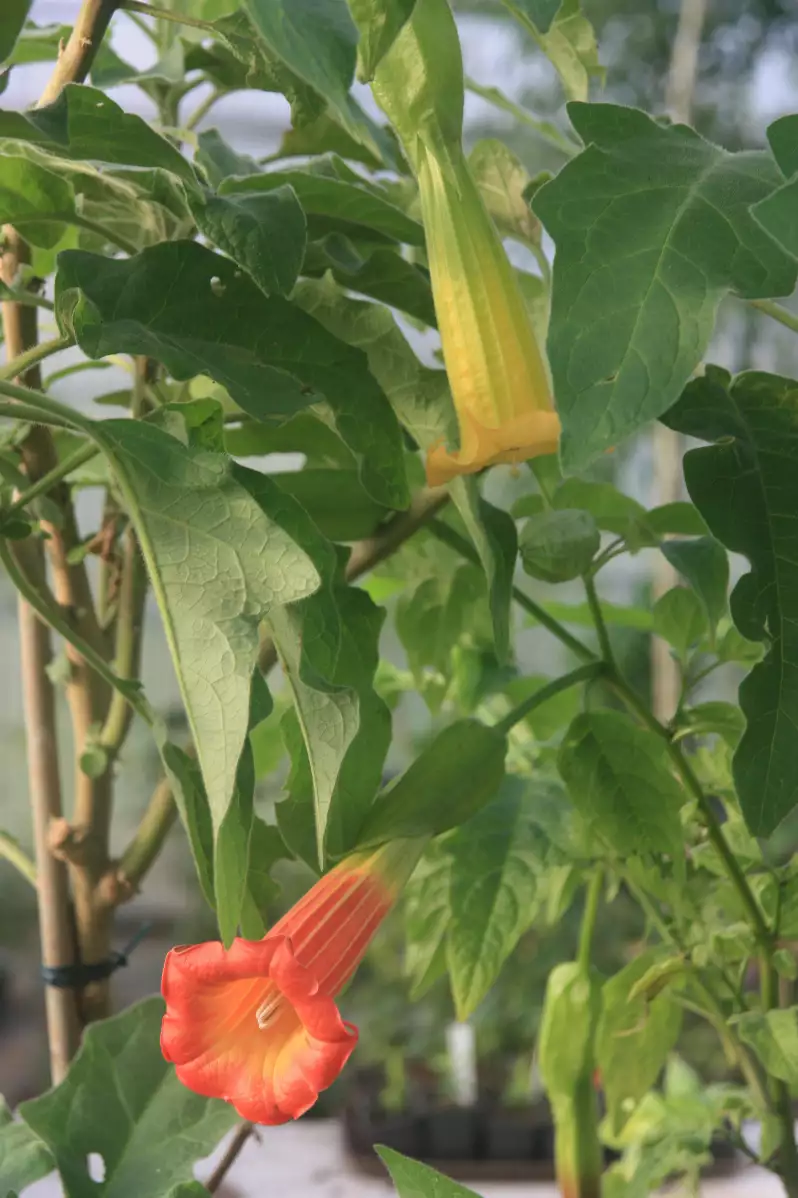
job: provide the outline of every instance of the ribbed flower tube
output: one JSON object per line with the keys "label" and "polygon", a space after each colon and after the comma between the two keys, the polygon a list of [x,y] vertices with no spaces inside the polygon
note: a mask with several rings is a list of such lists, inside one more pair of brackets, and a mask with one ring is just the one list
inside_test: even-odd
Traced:
{"label": "ribbed flower tube", "polygon": [[423,146],[418,152],[418,179],[434,301],[446,368],[458,420],[460,445],[456,452],[441,444],[431,448],[426,459],[429,485],[443,484],[458,474],[473,473],[498,462],[515,462],[556,451],[560,426],[552,401],[546,372],[519,286],[499,236],[460,151]]}
{"label": "ribbed flower tube", "polygon": [[318,881],[260,941],[235,940],[227,952],[219,941],[173,948],[167,955],[161,986],[167,1009],[162,1023],[161,1048],[182,1082],[193,1091],[230,1102],[244,1119],[263,1124],[279,1124],[303,1115],[339,1074],[357,1044],[358,1030],[343,1019],[333,998],[353,975],[377,929],[394,904],[422,851],[426,840],[395,840],[371,852],[354,852]]}

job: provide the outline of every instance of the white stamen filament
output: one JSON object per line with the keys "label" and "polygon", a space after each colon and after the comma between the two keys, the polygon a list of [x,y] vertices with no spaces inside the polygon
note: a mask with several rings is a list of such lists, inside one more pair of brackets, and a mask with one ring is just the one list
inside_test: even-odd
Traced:
{"label": "white stamen filament", "polygon": [[271,992],[259,1007],[256,1012],[256,1019],[258,1026],[261,1030],[265,1029],[274,1019],[279,1009],[282,999],[282,994],[278,991],[277,993]]}

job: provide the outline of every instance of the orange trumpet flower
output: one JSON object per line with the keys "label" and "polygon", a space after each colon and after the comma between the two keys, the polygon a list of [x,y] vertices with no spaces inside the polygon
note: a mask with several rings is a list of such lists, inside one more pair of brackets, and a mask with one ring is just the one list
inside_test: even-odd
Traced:
{"label": "orange trumpet flower", "polygon": [[173,948],[167,955],[161,984],[166,1007],[161,1036],[162,1053],[175,1066],[180,1081],[194,1092],[229,1101],[243,1118],[262,1124],[280,1124],[303,1115],[340,1072],[357,1044],[358,1029],[343,1020],[333,999],[353,975],[377,929],[397,899],[424,846],[425,840],[397,840],[371,851],[352,853],[318,882],[259,942],[237,938],[227,952],[219,941]]}

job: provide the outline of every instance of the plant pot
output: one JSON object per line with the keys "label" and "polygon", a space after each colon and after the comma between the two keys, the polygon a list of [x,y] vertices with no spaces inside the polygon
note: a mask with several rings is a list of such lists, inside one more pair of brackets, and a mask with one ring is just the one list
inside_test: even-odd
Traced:
{"label": "plant pot", "polygon": [[528,1107],[514,1109],[498,1109],[487,1112],[484,1120],[485,1146],[485,1156],[491,1160],[529,1160],[537,1157],[536,1148],[545,1147],[542,1142],[543,1138],[540,1134],[543,1129],[536,1125],[533,1112]]}
{"label": "plant pot", "polygon": [[455,1160],[466,1161],[475,1159],[481,1155],[479,1140],[479,1124],[475,1108],[456,1107],[454,1106],[431,1111],[428,1117],[428,1138],[427,1149],[430,1160]]}
{"label": "plant pot", "polygon": [[425,1137],[423,1133],[423,1120],[413,1114],[402,1112],[375,1112],[371,1124],[371,1148],[375,1144],[382,1144],[409,1157],[418,1158],[423,1157],[426,1152]]}

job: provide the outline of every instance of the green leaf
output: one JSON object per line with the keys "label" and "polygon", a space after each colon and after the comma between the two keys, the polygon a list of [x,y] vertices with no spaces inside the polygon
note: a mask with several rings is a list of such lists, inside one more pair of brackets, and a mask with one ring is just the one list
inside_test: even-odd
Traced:
{"label": "green leaf", "polygon": [[259,34],[270,50],[295,74],[324,98],[335,118],[349,134],[379,156],[380,146],[373,126],[349,94],[355,71],[358,37],[346,0],[246,0],[246,10]]}
{"label": "green leaf", "polygon": [[565,467],[574,472],[664,411],[674,402],[706,350],[718,304],[729,289],[746,298],[791,293],[797,267],[756,224],[747,210],[779,181],[771,156],[760,152],[730,154],[707,142],[685,126],[661,126],[640,111],[615,106],[570,104],[568,114],[587,148],[538,193],[532,205],[557,244],[548,350],[563,429],[562,451]]}
{"label": "green leaf", "polygon": [[520,161],[504,143],[496,139],[485,139],[476,143],[469,157],[469,167],[493,220],[503,235],[518,238],[523,241],[537,244],[540,239],[540,223],[532,212],[526,197],[526,190],[531,180],[529,173]]}
{"label": "green leaf", "polygon": [[593,1040],[601,1008],[602,987],[598,975],[587,971],[575,961],[557,965],[548,976],[537,1046],[540,1073],[549,1098],[555,1106],[559,1098],[571,1100],[578,1085],[588,1071],[592,1072]]}
{"label": "green leaf", "polygon": [[562,0],[515,0],[515,7],[527,17],[535,26],[539,33],[546,33],[551,25],[561,6]]}
{"label": "green leaf", "polygon": [[[557,7],[553,21],[550,16],[552,5],[551,0],[503,0],[504,5],[529,31],[557,70],[568,100],[587,101],[591,77],[603,79],[605,73],[599,61],[595,33],[592,25],[582,10],[580,0],[563,0]],[[538,27],[535,15],[543,17],[546,28]]]}
{"label": "green leaf", "polygon": [[291,535],[308,518],[269,480],[262,477],[256,500],[239,480],[249,473],[234,465],[224,455],[186,446],[153,425],[125,420],[110,420],[95,425],[97,437],[111,460],[137,531],[162,618],[198,754],[217,834],[230,804],[239,759],[248,728],[251,679],[258,654],[258,623],[278,604],[294,602],[312,594],[322,581],[311,559]]}
{"label": "green leaf", "polygon": [[475,1192],[457,1183],[430,1167],[405,1156],[385,1146],[375,1145],[376,1150],[389,1172],[399,1198],[478,1198]]}
{"label": "green leaf", "polygon": [[781,118],[768,127],[768,137],[774,156],[787,182],[751,209],[754,219],[794,258],[798,258],[798,149],[798,115],[790,115]]}
{"label": "green leaf", "polygon": [[[231,1105],[194,1094],[179,1082],[172,1066],[165,1061],[159,1048],[159,1032],[165,1006],[160,998],[149,998],[126,1009],[121,1015],[90,1025],[64,1082],[40,1097],[20,1105],[20,1115],[52,1152],[69,1198],[140,1198],[145,1194],[165,1198],[175,1185],[192,1180],[194,1161],[209,1154],[221,1138],[239,1119]],[[106,1170],[103,1182],[95,1182],[89,1177],[87,1159],[94,1152],[102,1156]]]}
{"label": "green leaf", "polygon": [[54,151],[65,157],[142,167],[160,167],[176,175],[191,187],[196,187],[196,178],[190,164],[168,140],[160,135],[142,118],[126,113],[102,91],[85,85],[67,84],[55,102],[48,106],[23,113],[0,111],[0,137],[32,142]]}
{"label": "green leaf", "polygon": [[653,631],[675,649],[680,659],[684,662],[690,649],[697,645],[707,631],[708,625],[705,608],[696,594],[684,587],[676,586],[669,590],[658,599],[652,611]]}
{"label": "green leaf", "polygon": [[404,963],[405,973],[411,982],[410,999],[415,1002],[423,995],[445,970],[445,940],[450,920],[450,896],[452,861],[443,842],[431,841],[405,890],[404,902],[406,946]]}
{"label": "green leaf", "polygon": [[0,62],[4,62],[11,54],[25,23],[33,0],[6,0],[3,11],[0,15]]}
{"label": "green leaf", "polygon": [[664,955],[663,949],[650,949],[642,953],[607,981],[602,988],[602,1009],[596,1036],[596,1060],[607,1102],[607,1110],[613,1134],[617,1134],[640,1100],[654,1085],[679,1035],[682,1012],[666,990],[651,998],[631,996],[635,985],[661,963]]}
{"label": "green leaf", "polygon": [[678,501],[659,506],[648,511],[647,516],[648,526],[659,536],[670,534],[676,534],[684,536],[702,536],[707,534],[708,530],[706,524],[697,508],[690,503]]}
{"label": "green leaf", "polygon": [[348,0],[350,12],[360,35],[358,46],[358,79],[367,82],[372,79],[377,66],[391,47],[401,29],[412,13],[416,0]]}
{"label": "green leaf", "polygon": [[508,513],[491,505],[480,497],[476,478],[460,476],[449,484],[450,495],[473,543],[486,577],[493,628],[496,655],[501,664],[507,659],[509,652],[513,578],[517,553],[517,535],[514,521]]}
{"label": "green leaf", "polygon": [[450,575],[439,574],[425,578],[410,592],[400,595],[395,614],[396,630],[408,657],[408,663],[418,683],[422,680],[425,667],[430,667],[446,678],[451,674],[451,652],[471,626],[474,605],[484,594],[484,585],[480,573],[470,564],[463,564]]}
{"label": "green leaf", "polygon": [[731,612],[740,634],[752,641],[770,639],[769,652],[740,685],[739,700],[748,725],[734,757],[734,777],[744,815],[753,835],[768,836],[798,803],[798,757],[795,752],[795,728],[798,723],[798,630],[798,580],[795,563],[793,522],[798,503],[798,388],[793,380],[752,371],[734,380],[720,368],[708,367],[705,377],[688,385],[680,402],[668,414],[668,423],[686,434],[716,443],[685,454],[684,467],[688,491],[716,538],[731,551],[746,555],[752,570],[741,578],[731,595]]}
{"label": "green leaf", "polygon": [[200,232],[246,271],[265,294],[289,295],[300,272],[306,248],[306,224],[304,212],[292,188],[286,185],[264,194],[233,196],[198,196],[191,206]]}
{"label": "green leaf", "polygon": [[634,550],[657,542],[657,538],[649,524],[649,514],[643,506],[620,491],[610,483],[588,481],[576,478],[570,478],[559,484],[552,498],[554,509],[579,509],[589,512],[598,528],[624,538],[630,548]]}
{"label": "green leaf", "polygon": [[[378,639],[385,613],[359,588],[334,586],[331,567],[318,552],[315,559],[324,583],[316,595],[293,607],[274,611],[270,619],[272,633],[292,689],[296,716],[302,732],[305,760],[294,759],[288,804],[311,814],[315,830],[317,864],[323,868],[327,855],[339,857],[352,848],[379,785],[391,734],[390,712],[373,688],[378,658]],[[284,823],[286,802],[278,806],[278,824],[289,846],[298,850],[296,838]]]}
{"label": "green leaf", "polygon": [[716,700],[699,704],[682,712],[682,720],[692,735],[705,735],[709,733],[719,733],[732,749],[736,748],[745,730],[745,718],[739,707],[727,702]]}
{"label": "green leaf", "polygon": [[412,264],[392,249],[382,248],[370,249],[364,258],[356,245],[341,233],[331,233],[319,241],[310,244],[302,269],[303,274],[317,276],[329,269],[337,283],[343,287],[370,296],[391,307],[399,309],[432,327],[437,325],[429,277],[424,269]]}
{"label": "green leaf", "polygon": [[[578,687],[571,687],[559,693],[530,712],[524,718],[524,722],[532,731],[539,741],[548,741],[563,728],[570,724],[579,710],[581,699]],[[504,692],[512,705],[516,706],[553,681],[550,677],[542,675],[528,675],[513,679],[505,685]]]}
{"label": "green leaf", "polygon": [[798,1007],[763,1012],[754,1011],[743,1014],[736,1022],[736,1029],[743,1042],[751,1046],[764,1067],[767,1074],[793,1085],[798,1084]]}
{"label": "green leaf", "polygon": [[576,808],[619,855],[630,856],[639,853],[668,853],[677,859],[683,852],[679,812],[684,799],[681,789],[671,773],[665,747],[655,734],[639,727],[628,717],[619,713],[597,711],[578,715],[572,724],[560,749],[558,767]]}
{"label": "green leaf", "polygon": [[202,893],[211,908],[215,909],[215,897],[213,873],[214,841],[213,820],[201,770],[196,762],[177,746],[166,741],[160,748],[163,765],[172,784],[174,798],[183,824],[186,830]]}
{"label": "green leaf", "polygon": [[726,614],[728,606],[729,566],[727,555],[723,547],[714,537],[706,536],[691,540],[673,540],[664,542],[661,547],[664,555],[671,564],[689,583],[703,604],[713,635],[721,618]]}
{"label": "green leaf", "polygon": [[396,781],[380,793],[366,819],[358,837],[359,847],[375,846],[391,839],[439,835],[476,815],[497,793],[504,777],[504,765],[507,748],[507,739],[493,728],[473,719],[465,719],[449,725],[431,742]]}
{"label": "green leaf", "polygon": [[333,541],[351,542],[371,536],[389,513],[386,508],[374,502],[366,491],[354,470],[326,469],[306,469],[272,475],[273,480],[280,489],[295,498],[309,514],[322,534]]}
{"label": "green leaf", "polygon": [[330,335],[319,323],[280,296],[266,297],[233,263],[191,241],[180,241],[152,247],[126,261],[115,261],[77,251],[61,254],[56,285],[56,304],[62,328],[69,328],[88,357],[99,358],[111,353],[146,354],[165,364],[175,379],[184,380],[204,372],[223,385],[244,410],[257,417],[291,412],[325,397],[333,409],[338,429],[358,460],[363,484],[376,501],[402,509],[409,501],[399,425],[369,370],[366,356]]}
{"label": "green leaf", "polygon": [[328,218],[332,225],[351,230],[370,230],[392,240],[416,246],[424,245],[423,227],[393,203],[382,189],[363,180],[351,173],[343,178],[327,163],[315,163],[315,169],[293,169],[229,178],[220,184],[220,194],[228,196],[255,193],[262,194],[287,185],[292,187],[308,217]]}
{"label": "green leaf", "polygon": [[518,544],[524,570],[532,576],[550,583],[564,582],[579,577],[587,570],[600,547],[600,533],[590,512],[570,509],[561,509],[542,512],[528,519],[522,529]]}
{"label": "green leaf", "polygon": [[47,1146],[23,1122],[15,1121],[5,1102],[0,1096],[0,1163],[2,1167],[0,1178],[0,1193],[5,1198],[5,1188],[21,1191],[54,1170],[55,1163]]}
{"label": "green leaf", "polygon": [[536,869],[541,865],[543,838],[531,815],[529,796],[523,784],[517,779],[508,780],[500,796],[460,828],[447,843],[447,850],[452,858],[450,889],[450,923],[448,931],[447,960],[457,1019],[463,1021],[470,1017],[494,983],[505,961],[534,918],[537,887]]}
{"label": "green leaf", "polygon": [[26,237],[34,244],[49,248],[58,242],[63,233],[62,222],[72,222],[76,214],[74,190],[67,179],[24,157],[5,153],[0,164],[0,221],[26,226]]}
{"label": "green leaf", "polygon": [[270,875],[274,864],[289,855],[284,842],[277,828],[255,816],[252,826],[249,844],[249,858],[246,875],[246,885],[241,914],[241,933],[244,938],[258,940],[264,935],[268,927],[269,909],[280,892],[280,888]]}
{"label": "green leaf", "polygon": [[261,167],[251,156],[241,154],[228,144],[216,128],[210,128],[200,132],[197,137],[197,148],[195,163],[203,170],[212,186],[217,187],[223,179],[231,175],[242,176],[261,173]]}

